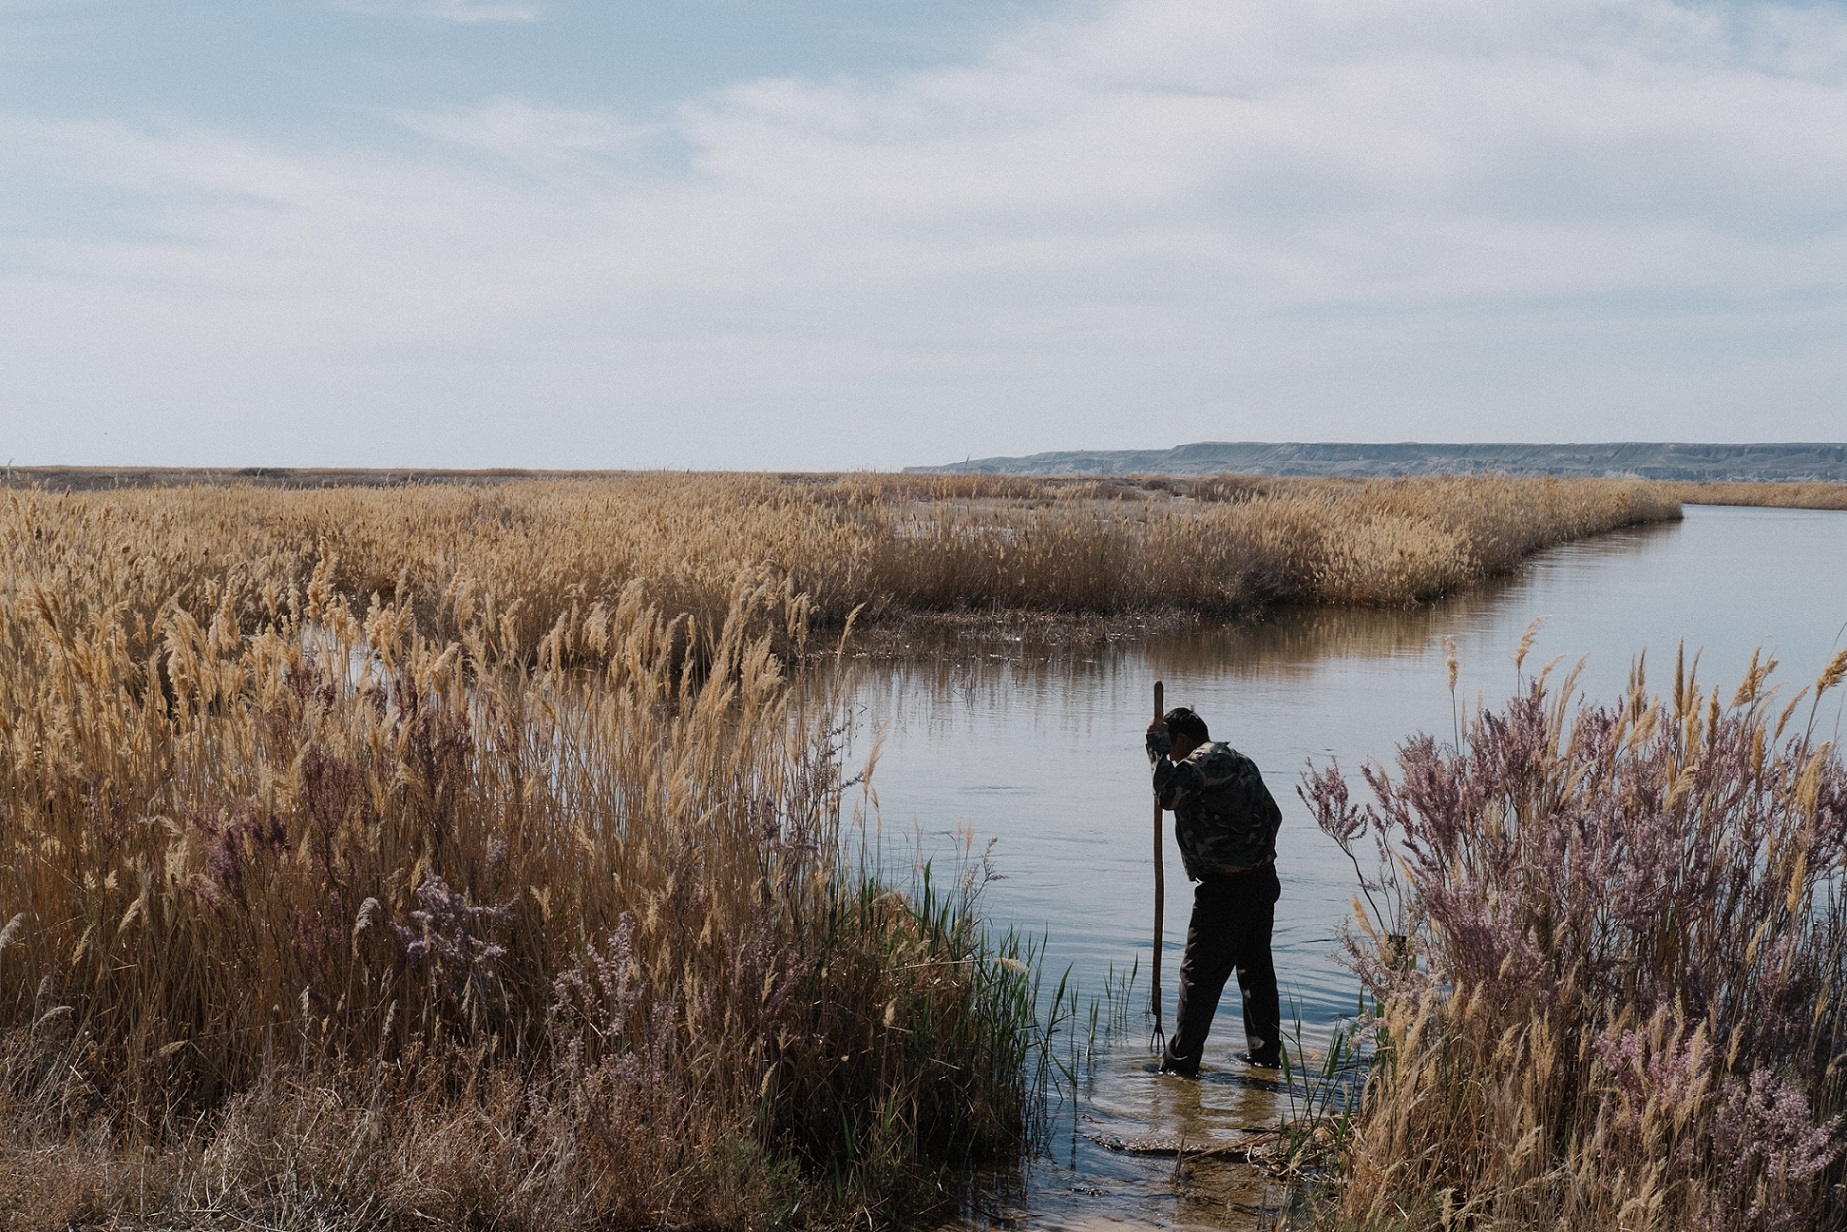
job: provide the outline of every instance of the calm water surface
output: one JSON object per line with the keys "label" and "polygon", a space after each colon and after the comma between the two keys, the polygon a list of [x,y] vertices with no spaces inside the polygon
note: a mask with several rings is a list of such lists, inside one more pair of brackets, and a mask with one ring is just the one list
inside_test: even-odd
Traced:
{"label": "calm water surface", "polygon": [[[1287,1019],[1299,1014],[1302,1044],[1312,1053],[1356,1006],[1358,984],[1339,964],[1337,938],[1355,888],[1352,866],[1316,828],[1294,789],[1303,767],[1336,758],[1350,773],[1369,760],[1390,761],[1397,743],[1416,730],[1448,737],[1455,719],[1445,663],[1445,637],[1457,644],[1461,704],[1499,705],[1515,688],[1514,651],[1530,620],[1548,617],[1526,661],[1528,673],[1552,658],[1586,659],[1579,690],[1595,701],[1618,695],[1634,658],[1644,653],[1655,683],[1670,681],[1676,644],[1701,652],[1699,678],[1732,687],[1759,645],[1776,655],[1789,691],[1815,678],[1847,622],[1847,513],[1690,507],[1684,522],[1611,535],[1544,553],[1513,579],[1411,611],[1302,613],[1259,625],[1062,649],[1000,639],[920,642],[899,662],[863,662],[856,690],[857,756],[877,742],[875,821],[891,850],[913,841],[943,869],[966,834],[999,876],[983,893],[992,921],[1046,939],[1041,968],[1049,985],[1067,968],[1084,994],[1101,993],[1110,972],[1140,966],[1127,1030],[1097,1057],[1086,1088],[1061,1103],[1056,1155],[1034,1167],[1028,1193],[988,1221],[1021,1228],[1251,1227],[1275,1199],[1244,1167],[1194,1163],[1177,1180],[1171,1159],[1106,1152],[1086,1135],[1232,1140],[1287,1111],[1277,1090],[1231,1058],[1243,1042],[1235,981],[1227,988],[1198,1083],[1147,1073],[1149,1021],[1145,1012],[1152,927],[1151,806],[1141,742],[1156,678],[1166,681],[1167,705],[1193,705],[1222,738],[1255,759],[1283,810],[1275,952]],[[1190,896],[1168,821],[1164,979],[1168,1025]]]}

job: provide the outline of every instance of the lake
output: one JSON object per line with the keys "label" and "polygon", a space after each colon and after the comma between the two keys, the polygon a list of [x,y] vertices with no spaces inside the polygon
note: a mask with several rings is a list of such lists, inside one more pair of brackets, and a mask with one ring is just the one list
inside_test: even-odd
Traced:
{"label": "lake", "polygon": [[[917,638],[901,656],[856,663],[852,766],[878,744],[868,813],[888,855],[911,842],[941,877],[967,843],[997,876],[982,893],[991,922],[1045,939],[1039,967],[1048,990],[1068,968],[1082,995],[1101,994],[1110,975],[1139,965],[1126,1028],[1096,1055],[1088,1081],[1057,1108],[1053,1155],[1032,1167],[1027,1188],[972,1222],[1027,1229],[1255,1226],[1277,1199],[1245,1166],[1199,1162],[1176,1174],[1173,1159],[1108,1152],[1087,1135],[1226,1141],[1275,1122],[1287,1106],[1275,1083],[1231,1058],[1243,1045],[1235,979],[1226,989],[1199,1082],[1148,1073],[1147,977],[1152,933],[1151,803],[1142,741],[1156,679],[1165,680],[1167,705],[1194,706],[1222,739],[1255,759],[1283,810],[1275,949],[1286,1026],[1299,1015],[1301,1042],[1312,1053],[1355,1008],[1359,985],[1338,963],[1338,935],[1356,887],[1352,865],[1317,829],[1294,788],[1305,765],[1336,759],[1350,775],[1371,759],[1390,763],[1398,742],[1417,730],[1451,739],[1458,709],[1498,705],[1517,688],[1513,654],[1530,621],[1547,617],[1525,661],[1528,676],[1550,660],[1586,661],[1578,689],[1593,701],[1615,698],[1640,654],[1657,689],[1671,684],[1677,643],[1699,654],[1699,679],[1732,688],[1759,646],[1778,659],[1787,692],[1813,681],[1838,643],[1847,617],[1847,513],[1688,506],[1684,522],[1628,530],[1544,552],[1513,577],[1413,610],[1286,612],[1260,624],[1062,644],[996,635]],[[1167,898],[1163,979],[1168,1027],[1191,895],[1166,818]],[[1453,698],[1447,682],[1446,639],[1454,640],[1460,673]],[[1839,725],[1838,705],[1819,725]]]}

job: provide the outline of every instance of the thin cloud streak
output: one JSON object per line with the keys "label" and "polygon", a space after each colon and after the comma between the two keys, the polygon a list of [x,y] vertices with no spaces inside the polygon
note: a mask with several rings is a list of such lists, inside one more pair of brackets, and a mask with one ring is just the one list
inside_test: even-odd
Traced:
{"label": "thin cloud streak", "polygon": [[364,15],[417,18],[467,24],[512,22],[525,23],[541,20],[544,15],[544,8],[537,4],[484,2],[480,0],[333,0],[332,5],[335,9]]}
{"label": "thin cloud streak", "polygon": [[[1847,19],[1827,10],[1571,0],[1533,12],[1455,3],[1316,3],[1131,0],[1084,19],[1032,25],[972,64],[884,79],[745,81],[645,119],[509,96],[388,117],[428,143],[316,152],[206,130],[19,119],[0,121],[5,160],[48,194],[125,203],[87,226],[38,221],[0,242],[0,321],[22,348],[0,376],[7,405],[60,402],[86,422],[105,423],[109,372],[120,404],[213,406],[221,428],[241,400],[282,408],[296,420],[374,423],[454,464],[498,458],[535,464],[881,465],[1076,445],[1155,444],[1194,437],[1824,437],[1847,361],[1838,338],[1847,279]],[[302,462],[356,458],[320,434],[238,434]],[[35,445],[69,458],[73,436],[44,431]]]}
{"label": "thin cloud streak", "polygon": [[630,123],[602,110],[544,107],[519,98],[502,95],[472,107],[399,113],[393,118],[405,128],[437,141],[474,149],[527,164],[548,163],[560,158],[618,153],[660,132],[660,127]]}

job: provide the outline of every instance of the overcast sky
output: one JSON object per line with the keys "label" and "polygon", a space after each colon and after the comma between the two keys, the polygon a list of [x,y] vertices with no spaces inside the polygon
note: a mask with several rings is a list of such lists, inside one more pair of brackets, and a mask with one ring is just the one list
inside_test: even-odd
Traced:
{"label": "overcast sky", "polygon": [[1161,447],[1198,440],[1835,440],[1847,428],[1847,5],[1595,0],[644,0],[0,0],[0,452],[17,464],[880,468],[1064,448]]}

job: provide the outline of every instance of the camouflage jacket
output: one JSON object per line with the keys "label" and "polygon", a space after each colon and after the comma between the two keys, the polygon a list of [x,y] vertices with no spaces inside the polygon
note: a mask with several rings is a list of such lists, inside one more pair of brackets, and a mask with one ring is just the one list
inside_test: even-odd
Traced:
{"label": "camouflage jacket", "polygon": [[1275,858],[1275,839],[1282,816],[1255,763],[1223,742],[1207,742],[1176,764],[1166,758],[1170,743],[1165,733],[1158,730],[1147,735],[1147,751],[1153,766],[1153,787],[1161,806],[1175,813],[1175,833],[1189,880],[1255,867]]}

